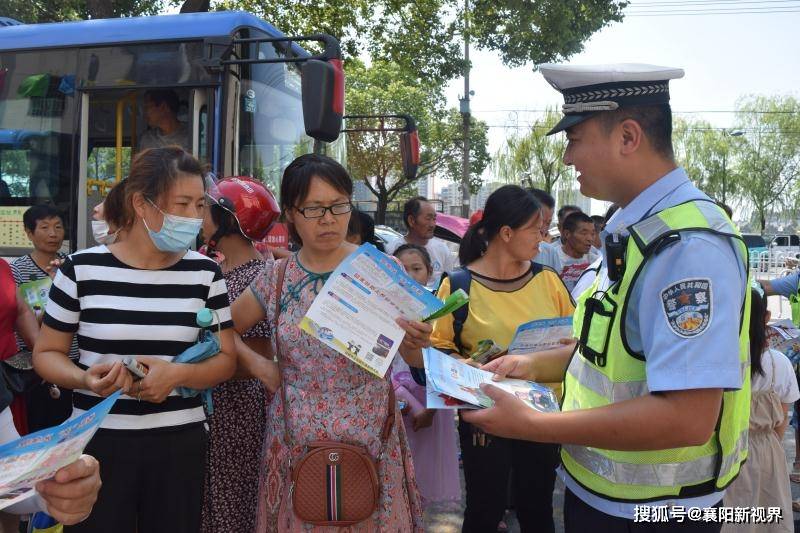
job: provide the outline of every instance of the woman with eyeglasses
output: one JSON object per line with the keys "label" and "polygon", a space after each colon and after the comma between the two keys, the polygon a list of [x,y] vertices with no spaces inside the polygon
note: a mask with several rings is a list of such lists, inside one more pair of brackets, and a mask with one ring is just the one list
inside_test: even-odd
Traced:
{"label": "woman with eyeglasses", "polygon": [[[278,346],[283,391],[278,392],[269,407],[263,459],[256,532],[283,532],[308,531],[310,526],[302,522],[293,512],[289,495],[291,481],[290,462],[294,466],[303,454],[305,446],[313,441],[331,440],[364,446],[374,458],[382,448],[381,430],[388,412],[396,407],[389,404],[391,382],[368,373],[346,358],[300,330],[298,324],[332,272],[357,247],[345,240],[351,211],[352,182],[344,167],[328,157],[310,154],[297,158],[285,170],[281,186],[281,206],[292,236],[302,247],[298,252],[267,267],[264,272],[231,306],[236,330],[241,333],[266,317]],[[422,510],[413,471],[411,455],[402,425],[395,419],[377,472],[381,489],[378,509],[369,520],[350,527],[352,531],[422,531]],[[422,323],[399,321],[407,333],[399,352],[411,366],[422,366],[421,347],[427,344],[432,327]],[[281,281],[277,279],[283,262],[286,266],[281,293],[275,294]],[[276,299],[281,309],[276,331],[275,317]],[[289,406],[283,405],[284,394]],[[288,427],[288,439],[283,436]]]}

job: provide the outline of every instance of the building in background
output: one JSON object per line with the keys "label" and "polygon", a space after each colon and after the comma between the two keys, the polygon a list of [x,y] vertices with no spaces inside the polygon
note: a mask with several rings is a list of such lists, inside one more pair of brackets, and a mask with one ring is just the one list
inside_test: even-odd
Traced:
{"label": "building in background", "polygon": [[376,195],[370,190],[368,186],[364,181],[360,180],[355,180],[353,186],[353,198],[354,202],[375,202],[377,199]]}
{"label": "building in background", "polygon": [[480,209],[484,209],[487,199],[492,193],[504,184],[500,182],[490,182],[482,185],[477,194],[471,196],[471,201],[470,212],[472,213]]}
{"label": "building in background", "polygon": [[460,189],[460,184],[456,183],[449,183],[441,189],[439,197],[442,203],[442,212],[453,215],[460,215],[462,197]]}
{"label": "building in background", "polygon": [[417,182],[417,191],[418,195],[426,198],[433,199],[435,195],[433,188],[433,180],[426,176],[427,177],[420,178]]}

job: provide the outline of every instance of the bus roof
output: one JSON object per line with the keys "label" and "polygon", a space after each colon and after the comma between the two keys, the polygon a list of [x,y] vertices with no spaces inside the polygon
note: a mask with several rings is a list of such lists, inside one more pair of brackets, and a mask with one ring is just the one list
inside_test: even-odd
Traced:
{"label": "bus roof", "polygon": [[[0,28],[0,51],[51,48],[84,47],[129,43],[197,40],[208,37],[230,36],[241,27],[253,27],[263,31],[273,38],[286,36],[274,27],[250,13],[239,11],[221,11],[215,12],[88,20],[82,21],[36,24],[22,24]],[[301,56],[308,55],[299,45],[293,43],[293,50]]]}

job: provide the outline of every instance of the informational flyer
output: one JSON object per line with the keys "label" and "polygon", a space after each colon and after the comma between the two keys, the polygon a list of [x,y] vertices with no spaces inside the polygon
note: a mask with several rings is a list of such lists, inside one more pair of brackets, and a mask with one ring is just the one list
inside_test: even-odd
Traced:
{"label": "informational flyer", "polygon": [[46,277],[41,279],[28,282],[19,285],[18,290],[28,305],[32,309],[37,306],[41,309],[45,308],[48,298],[49,291],[52,284],[52,281],[50,277]]}
{"label": "informational flyer", "polygon": [[489,383],[517,397],[530,407],[541,412],[554,412],[559,410],[558,400],[552,390],[546,386],[533,382],[516,379],[506,379],[499,381],[493,381],[494,374],[469,365],[459,359],[450,356],[433,348],[425,348],[423,354],[425,367],[428,408],[465,408],[461,405],[440,407],[436,404],[448,403],[447,399],[441,400],[437,397],[441,395],[469,404],[472,408],[476,407],[483,408],[493,406],[493,401],[479,388],[482,383]]}
{"label": "informational flyer", "polygon": [[769,323],[767,329],[767,339],[768,343],[771,348],[780,349],[779,346],[785,343],[785,341],[800,337],[800,332],[790,319],[785,319],[781,320],[777,320]]}
{"label": "informational flyer", "polygon": [[477,409],[480,407],[465,402],[439,392],[438,392],[431,387],[426,387],[426,408],[431,409],[449,409],[453,410],[460,409]]}
{"label": "informational flyer", "polygon": [[788,319],[784,319],[770,322],[767,327],[767,342],[769,347],[783,353],[789,358],[796,370],[800,368],[800,330]]}
{"label": "informational flyer", "polygon": [[52,478],[59,469],[70,464],[78,459],[121,393],[117,391],[90,410],[53,428],[45,429],[0,446],[0,510],[29,497],[35,493],[34,487],[38,482]]}
{"label": "informational flyer", "polygon": [[383,378],[391,364],[406,332],[396,324],[396,318],[403,317],[410,320],[420,320],[431,315],[443,307],[443,303],[421,285],[408,276],[402,266],[367,242],[345,259],[331,275],[314,301],[299,326],[302,330],[345,356],[369,372]]}
{"label": "informational flyer", "polygon": [[554,348],[560,346],[560,339],[573,337],[572,316],[558,318],[537,320],[525,323],[519,326],[507,351],[510,354],[519,354],[536,352]]}

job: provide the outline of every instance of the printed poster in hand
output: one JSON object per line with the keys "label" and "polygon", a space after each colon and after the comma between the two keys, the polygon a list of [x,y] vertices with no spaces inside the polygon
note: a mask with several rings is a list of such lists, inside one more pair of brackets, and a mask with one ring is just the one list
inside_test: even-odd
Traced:
{"label": "printed poster in hand", "polygon": [[402,266],[370,244],[365,243],[343,261],[335,271],[331,274],[299,325],[302,330],[343,355],[377,377],[384,377],[397,352],[405,333],[395,321],[399,317],[421,321],[440,310],[445,305],[425,288],[407,275]]}
{"label": "printed poster in hand", "polygon": [[18,290],[21,295],[30,308],[33,309],[37,307],[41,309],[45,309],[52,281],[50,277],[40,279],[24,283],[19,285]]}
{"label": "printed poster in hand", "polygon": [[[493,381],[494,374],[469,365],[459,358],[455,358],[433,348],[424,348],[423,353],[425,367],[428,408],[483,408],[493,406],[493,401],[480,388],[481,384],[491,384],[517,397],[530,407],[541,412],[554,412],[559,410],[558,400],[552,390],[547,386],[529,381],[508,378],[498,381]],[[454,405],[452,401],[448,401],[448,397],[465,403],[466,405]],[[444,401],[439,397],[443,395]]]}
{"label": "printed poster in hand", "polygon": [[57,426],[36,432],[0,446],[0,510],[33,496],[35,492],[34,487],[38,482],[52,478],[59,469],[72,463],[78,459],[121,393],[117,391],[88,411]]}
{"label": "printed poster in hand", "polygon": [[516,354],[531,353],[551,349],[560,346],[560,339],[573,338],[573,329],[572,316],[556,318],[536,320],[522,324],[517,329],[511,343],[508,348],[507,353],[512,355]]}

